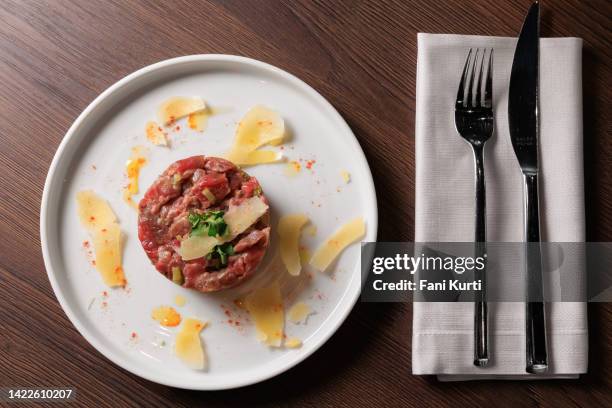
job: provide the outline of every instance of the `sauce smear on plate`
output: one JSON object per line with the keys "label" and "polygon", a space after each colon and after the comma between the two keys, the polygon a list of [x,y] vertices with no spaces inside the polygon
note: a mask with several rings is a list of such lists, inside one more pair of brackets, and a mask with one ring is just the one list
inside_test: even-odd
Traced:
{"label": "sauce smear on plate", "polygon": [[161,325],[167,327],[174,327],[179,325],[181,321],[181,316],[174,308],[167,306],[159,306],[152,311],[151,317],[155,320]]}

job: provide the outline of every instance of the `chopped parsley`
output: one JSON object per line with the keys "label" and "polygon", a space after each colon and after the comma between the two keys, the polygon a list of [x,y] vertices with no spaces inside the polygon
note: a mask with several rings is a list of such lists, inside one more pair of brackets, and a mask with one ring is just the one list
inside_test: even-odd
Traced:
{"label": "chopped parsley", "polygon": [[209,260],[213,260],[218,259],[221,267],[227,265],[228,257],[235,253],[234,246],[230,243],[223,243],[225,244],[216,245],[210,253],[205,257]]}
{"label": "chopped parsley", "polygon": [[202,236],[207,235],[212,237],[225,235],[228,230],[228,226],[223,217],[225,211],[219,210],[211,210],[201,214],[193,212],[188,215],[188,219],[191,225],[191,236]]}

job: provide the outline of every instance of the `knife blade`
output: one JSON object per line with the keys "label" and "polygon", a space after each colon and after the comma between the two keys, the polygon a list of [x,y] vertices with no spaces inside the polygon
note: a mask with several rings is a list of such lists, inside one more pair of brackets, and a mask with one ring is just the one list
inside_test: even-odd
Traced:
{"label": "knife blade", "polygon": [[508,110],[509,126],[512,144],[523,173],[537,173],[538,169],[537,147],[538,141],[538,81],[539,59],[539,3],[535,2],[530,8],[521,30],[515,51],[510,80]]}
{"label": "knife blade", "polygon": [[513,148],[523,175],[524,195],[524,218],[525,262],[527,295],[526,310],[526,371],[530,373],[544,373],[548,368],[545,310],[543,300],[542,267],[541,261],[538,189],[538,138],[539,134],[538,101],[539,49],[539,4],[537,0],[529,9],[518,39],[512,67],[509,87],[508,114],[510,135]]}

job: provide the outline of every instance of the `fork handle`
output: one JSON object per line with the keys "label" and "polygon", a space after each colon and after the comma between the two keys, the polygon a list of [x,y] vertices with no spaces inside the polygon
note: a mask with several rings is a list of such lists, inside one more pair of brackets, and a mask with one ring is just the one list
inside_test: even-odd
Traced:
{"label": "fork handle", "polygon": [[[488,339],[488,306],[486,302],[486,262],[485,267],[481,270],[474,269],[474,279],[482,282],[482,290],[478,293],[474,305],[474,358],[473,362],[475,366],[483,367],[487,366],[489,360]],[[476,257],[484,257],[486,254],[486,193],[484,171],[484,144],[472,144],[475,161],[475,190],[476,194],[475,229],[475,253]]]}
{"label": "fork handle", "polygon": [[527,278],[527,283],[526,326],[526,371],[530,373],[545,373],[548,367],[545,313],[543,297],[542,269],[540,244],[540,234],[538,188],[538,179],[537,174],[524,174],[525,202],[525,237],[526,247],[525,258]]}

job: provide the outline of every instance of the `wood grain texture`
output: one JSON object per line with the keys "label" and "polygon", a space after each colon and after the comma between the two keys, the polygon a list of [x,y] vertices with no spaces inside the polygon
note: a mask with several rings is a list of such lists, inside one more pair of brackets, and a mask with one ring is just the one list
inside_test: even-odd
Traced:
{"label": "wood grain texture", "polygon": [[[434,378],[411,376],[411,306],[406,304],[358,304],[338,333],[308,360],[281,376],[257,385],[227,392],[189,392],[157,385],[136,377],[110,363],[79,335],[59,307],[46,276],[40,250],[38,215],[44,179],[55,150],[70,124],[95,96],[128,73],[163,59],[196,53],[224,53],[242,55],[269,62],[300,77],[324,95],[348,121],[364,149],[375,178],[380,209],[380,240],[392,241],[412,240],[414,225],[414,125],[417,32],[499,35],[516,35],[530,1],[449,0],[445,1],[230,1],[208,2],[190,1],[0,1],[0,289],[0,386],[77,386],[79,406],[281,406],[304,407],[508,405],[513,407],[612,406],[612,304],[590,304],[590,372],[576,381],[439,383]],[[542,36],[576,36],[584,38],[584,105],[587,220],[588,239],[592,241],[612,241],[612,139],[610,133],[611,66],[611,6],[609,1],[549,0],[543,5]]]}

